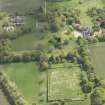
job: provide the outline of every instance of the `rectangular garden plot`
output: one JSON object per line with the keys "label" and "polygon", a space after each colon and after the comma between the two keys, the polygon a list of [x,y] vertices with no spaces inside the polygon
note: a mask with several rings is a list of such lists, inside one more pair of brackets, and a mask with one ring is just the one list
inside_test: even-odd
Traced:
{"label": "rectangular garden plot", "polygon": [[80,85],[80,74],[81,72],[79,67],[63,67],[63,64],[62,67],[58,67],[54,69],[50,69],[48,72],[48,101],[64,100],[77,100],[75,99],[80,100],[78,99],[82,100],[80,99],[84,96],[83,95]]}

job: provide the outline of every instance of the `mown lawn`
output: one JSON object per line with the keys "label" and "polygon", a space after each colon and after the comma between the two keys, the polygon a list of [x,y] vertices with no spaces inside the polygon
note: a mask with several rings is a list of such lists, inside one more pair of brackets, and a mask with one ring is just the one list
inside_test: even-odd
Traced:
{"label": "mown lawn", "polygon": [[34,103],[32,102],[38,103],[40,98],[39,95],[41,87],[40,88],[39,82],[41,77],[41,73],[39,72],[37,67],[35,63],[16,63],[14,64],[9,64],[4,66],[5,71],[8,76],[9,76],[10,80],[14,81],[16,84],[21,93],[23,94],[26,100],[27,100],[31,103]]}
{"label": "mown lawn", "polygon": [[91,45],[90,48],[90,54],[92,63],[94,68],[97,75],[98,76],[101,78],[105,78],[105,43],[99,43],[95,45]]}
{"label": "mown lawn", "polygon": [[49,70],[48,75],[48,99],[51,100],[55,100],[70,99],[80,98],[84,97],[84,95],[81,89],[80,84],[80,72],[81,74],[80,68],[76,65],[77,66],[70,64],[61,64],[63,65],[59,65],[52,67],[53,68]]}

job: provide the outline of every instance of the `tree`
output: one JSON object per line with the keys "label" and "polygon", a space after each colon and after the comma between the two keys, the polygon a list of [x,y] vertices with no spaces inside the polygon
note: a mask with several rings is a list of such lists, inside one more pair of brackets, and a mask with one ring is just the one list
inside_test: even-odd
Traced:
{"label": "tree", "polygon": [[93,93],[92,92],[91,99],[91,104],[94,105],[104,105],[105,103],[105,88],[101,87],[97,87]]}
{"label": "tree", "polygon": [[39,64],[40,70],[46,70],[50,67],[49,66],[48,62],[42,61],[44,62],[40,62]]}
{"label": "tree", "polygon": [[74,55],[70,52],[69,52],[66,57],[67,62],[68,61],[72,61],[70,62],[74,61]]}
{"label": "tree", "polygon": [[50,28],[52,32],[57,32],[60,28],[59,24],[57,22],[53,21],[54,22],[50,23]]}
{"label": "tree", "polygon": [[31,60],[31,57],[29,53],[23,53],[22,57],[23,61],[27,62]]}
{"label": "tree", "polygon": [[103,88],[105,88],[105,80],[101,80],[100,83]]}
{"label": "tree", "polygon": [[73,25],[71,24],[75,23],[75,21],[74,17],[69,17],[67,21],[68,25]]}
{"label": "tree", "polygon": [[53,63],[52,64],[56,62],[54,57],[53,54],[50,58],[49,56],[49,63]]}
{"label": "tree", "polygon": [[48,59],[49,58],[45,55],[40,55],[39,60],[39,66],[41,70],[45,70],[49,68]]}
{"label": "tree", "polygon": [[82,85],[83,92],[87,94],[90,93],[93,87],[93,86],[92,82],[87,82]]}
{"label": "tree", "polygon": [[100,25],[98,23],[94,23],[93,29],[95,33],[95,31],[98,31],[100,30]]}

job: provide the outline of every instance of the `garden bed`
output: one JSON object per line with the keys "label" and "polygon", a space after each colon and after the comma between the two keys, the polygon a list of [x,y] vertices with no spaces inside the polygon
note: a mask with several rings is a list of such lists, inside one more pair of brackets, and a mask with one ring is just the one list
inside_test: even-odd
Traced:
{"label": "garden bed", "polygon": [[80,75],[81,73],[80,68],[74,65],[75,66],[71,65],[73,66],[68,66],[63,64],[63,65],[58,66],[53,69],[50,69],[48,72],[48,101],[55,101],[59,100],[58,101],[62,100],[67,101],[76,101],[76,100],[78,101],[83,100],[83,96],[84,96],[81,89],[80,84]]}

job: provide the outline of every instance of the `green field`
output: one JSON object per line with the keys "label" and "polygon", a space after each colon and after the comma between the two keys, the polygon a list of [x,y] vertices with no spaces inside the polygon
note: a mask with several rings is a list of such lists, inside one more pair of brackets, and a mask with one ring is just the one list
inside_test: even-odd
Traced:
{"label": "green field", "polygon": [[44,50],[48,48],[49,47],[48,44],[48,38],[49,40],[50,36],[46,34],[41,33],[43,34],[41,34],[34,32],[35,33],[30,33],[26,35],[24,35],[20,37],[15,40],[13,40],[12,47],[13,50],[16,51],[23,51],[27,50],[25,51],[30,50],[36,50],[34,49],[38,47],[37,46],[45,48],[44,49]]}
{"label": "green field", "polygon": [[38,97],[41,90],[40,90],[41,88],[39,84],[40,78],[41,77],[41,73],[39,72],[37,67],[35,63],[17,63],[15,64],[9,64],[4,66],[5,71],[8,76],[9,76],[10,80],[14,81],[16,84],[21,93],[24,95],[25,99],[29,101],[31,103],[36,102],[34,103],[38,103],[38,99],[39,101],[40,97]]}
{"label": "green field", "polygon": [[17,13],[24,13],[35,10],[35,9],[40,8],[38,7],[42,5],[43,7],[43,0],[0,0],[0,3],[1,9],[11,13],[19,12]]}
{"label": "green field", "polygon": [[64,64],[62,65],[58,65],[53,68],[54,69],[49,70],[48,75],[48,99],[51,100],[56,100],[69,99],[82,98],[84,96],[81,90],[80,83],[80,74],[81,72],[79,67],[71,67],[74,65],[70,64],[68,65]]}
{"label": "green field", "polygon": [[105,78],[105,43],[98,43],[95,45],[91,45],[90,48],[90,54],[93,66],[95,71],[97,75],[98,76],[102,78]]}

